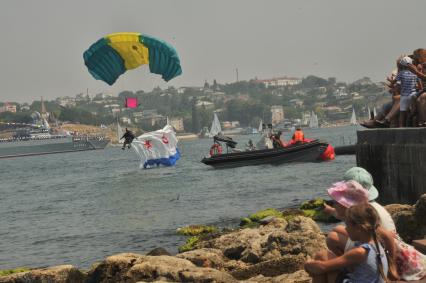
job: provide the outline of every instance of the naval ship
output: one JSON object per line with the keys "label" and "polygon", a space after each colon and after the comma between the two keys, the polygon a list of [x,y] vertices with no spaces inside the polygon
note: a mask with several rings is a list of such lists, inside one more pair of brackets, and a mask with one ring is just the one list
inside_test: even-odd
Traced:
{"label": "naval ship", "polygon": [[0,139],[0,158],[6,158],[39,155],[79,151],[103,149],[106,147],[110,140],[103,136],[81,135],[70,135],[52,134],[48,131],[42,130],[30,130],[29,128],[17,130],[13,137]]}

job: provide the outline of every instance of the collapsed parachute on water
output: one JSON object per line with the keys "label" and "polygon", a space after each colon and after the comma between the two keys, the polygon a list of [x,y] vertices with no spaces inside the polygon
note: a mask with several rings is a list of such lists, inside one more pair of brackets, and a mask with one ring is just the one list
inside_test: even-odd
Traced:
{"label": "collapsed parachute on water", "polygon": [[163,41],[150,36],[137,33],[125,32],[127,33],[116,33],[107,35],[91,45],[89,49],[84,52],[84,61],[89,71],[95,79],[101,80],[110,85],[114,84],[118,77],[128,70],[134,69],[142,65],[149,64],[150,72],[161,75],[164,80],[168,81],[181,74],[182,72],[179,58],[174,48],[170,45]]}
{"label": "collapsed parachute on water", "polygon": [[180,154],[177,145],[178,140],[172,126],[166,125],[163,129],[143,134],[135,139],[132,144],[134,149],[139,156],[141,161],[141,167],[145,168],[150,168],[161,165],[166,166],[173,166],[177,163],[175,162],[180,158]]}

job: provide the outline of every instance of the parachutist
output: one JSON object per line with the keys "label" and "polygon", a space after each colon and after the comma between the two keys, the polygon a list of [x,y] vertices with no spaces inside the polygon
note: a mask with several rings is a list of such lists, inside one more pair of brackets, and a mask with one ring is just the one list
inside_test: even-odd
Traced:
{"label": "parachutist", "polygon": [[123,144],[122,150],[125,150],[126,144],[129,150],[130,148],[132,143],[135,137],[132,131],[131,131],[126,128],[125,131],[124,135],[120,138],[122,139],[124,138],[125,140]]}

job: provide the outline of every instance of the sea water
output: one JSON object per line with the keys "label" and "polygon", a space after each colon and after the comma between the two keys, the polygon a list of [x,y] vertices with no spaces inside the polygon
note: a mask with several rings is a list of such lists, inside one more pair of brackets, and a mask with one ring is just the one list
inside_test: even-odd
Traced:
{"label": "sea water", "polygon": [[[171,168],[140,169],[137,155],[132,151],[114,147],[103,150],[8,159],[0,160],[0,270],[20,266],[37,267],[68,264],[86,268],[110,255],[123,252],[146,253],[156,247],[163,247],[173,253],[185,242],[185,237],[175,234],[177,228],[192,224],[207,224],[222,227],[237,227],[241,217],[268,207],[280,208],[297,206],[303,201],[317,197],[326,197],[326,189],[334,182],[339,181],[345,171],[356,164],[355,156],[338,156],[334,161],[319,163],[297,163],[278,166],[264,165],[216,170],[199,161],[207,154],[213,141],[207,139],[180,142],[179,147],[182,155],[176,166]],[[306,138],[319,138],[330,142],[334,145],[351,144],[356,143],[356,127],[348,127],[308,130],[304,130]],[[256,144],[260,135],[234,136],[241,149],[250,138]],[[291,133],[283,132],[284,140],[289,140]]]}

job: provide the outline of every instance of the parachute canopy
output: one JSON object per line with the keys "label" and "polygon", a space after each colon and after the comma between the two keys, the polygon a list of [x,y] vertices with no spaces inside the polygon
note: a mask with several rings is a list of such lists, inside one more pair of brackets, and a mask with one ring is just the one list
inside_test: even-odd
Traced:
{"label": "parachute canopy", "polygon": [[174,166],[179,158],[180,158],[180,154],[177,145],[178,141],[175,133],[171,125],[166,125],[163,129],[143,134],[135,139],[132,144],[132,148],[136,151],[139,156],[141,160],[141,166],[146,169],[151,167],[163,165],[166,166]]}
{"label": "parachute canopy", "polygon": [[94,78],[105,82],[110,85],[114,84],[118,77],[128,70],[134,69],[142,65],[149,64],[150,72],[161,75],[164,80],[168,81],[181,74],[182,72],[179,58],[174,48],[170,45],[163,41],[150,36],[137,33],[125,32],[127,33],[116,33],[107,35],[91,45],[89,49],[85,51],[83,55],[85,64]]}

